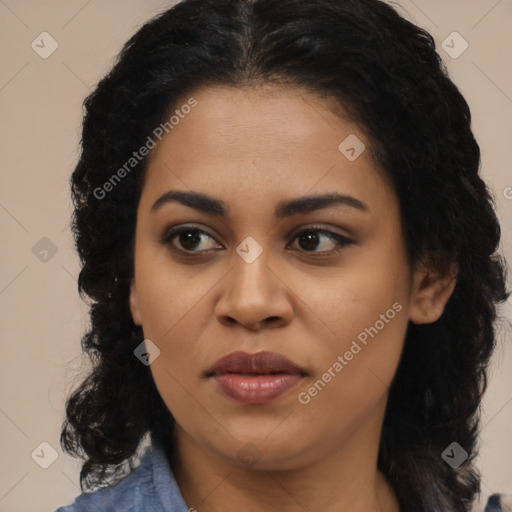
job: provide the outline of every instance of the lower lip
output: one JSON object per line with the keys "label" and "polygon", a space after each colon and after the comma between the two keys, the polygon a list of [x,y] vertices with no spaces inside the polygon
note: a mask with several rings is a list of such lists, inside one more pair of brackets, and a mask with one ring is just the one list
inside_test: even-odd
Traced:
{"label": "lower lip", "polygon": [[228,373],[224,374],[218,374],[213,377],[225,394],[241,403],[250,404],[261,404],[269,402],[281,396],[296,386],[302,378],[300,374],[288,374],[260,375],[250,376],[239,374]]}

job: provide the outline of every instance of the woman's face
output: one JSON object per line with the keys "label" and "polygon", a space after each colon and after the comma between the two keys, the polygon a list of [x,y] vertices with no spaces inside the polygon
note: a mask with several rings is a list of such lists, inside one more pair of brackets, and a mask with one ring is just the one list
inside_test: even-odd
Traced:
{"label": "woman's face", "polygon": [[[389,387],[398,364],[409,319],[421,323],[437,319],[452,289],[443,294],[419,270],[412,273],[407,262],[398,201],[370,156],[368,140],[359,127],[331,113],[325,101],[298,89],[234,89],[220,86],[203,89],[193,95],[197,106],[182,109],[178,120],[152,151],[137,214],[134,280],[129,301],[133,318],[160,352],[150,366],[158,390],[175,419],[177,438],[193,444],[205,453],[234,464],[253,464],[255,468],[278,469],[297,467],[331,455],[359,439],[359,446],[378,442]],[[290,359],[297,371],[280,363],[266,369],[233,363],[210,373],[217,361],[236,350],[251,354],[267,350]],[[170,191],[188,194],[172,200]],[[336,195],[339,199],[330,201],[320,197]],[[169,233],[176,228],[185,230],[180,234]]]}

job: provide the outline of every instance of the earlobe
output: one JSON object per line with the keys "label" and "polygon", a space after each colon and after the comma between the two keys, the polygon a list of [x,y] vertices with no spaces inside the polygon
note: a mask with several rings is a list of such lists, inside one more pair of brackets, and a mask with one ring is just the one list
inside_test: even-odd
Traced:
{"label": "earlobe", "polygon": [[140,312],[138,301],[138,295],[136,290],[136,286],[134,280],[132,279],[130,290],[129,301],[129,305],[133,321],[137,325],[142,325],[141,317]]}
{"label": "earlobe", "polygon": [[416,324],[426,324],[435,322],[440,318],[451,295],[455,287],[456,283],[457,270],[456,265],[452,264],[447,272],[441,273],[435,269],[430,269],[423,265],[414,273],[410,304],[410,321]]}

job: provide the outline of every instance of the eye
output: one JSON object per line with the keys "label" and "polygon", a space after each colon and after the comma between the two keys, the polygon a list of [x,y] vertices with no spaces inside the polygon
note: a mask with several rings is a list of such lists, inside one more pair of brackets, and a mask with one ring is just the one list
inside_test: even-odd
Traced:
{"label": "eye", "polygon": [[[207,251],[218,248],[223,248],[218,243],[214,244],[210,244],[210,247],[205,247],[201,250],[196,249],[207,239],[214,240],[208,233],[201,229],[190,226],[185,226],[180,228],[172,229],[167,232],[162,240],[162,244],[170,244],[173,249],[183,252],[198,252]],[[172,242],[176,239],[176,243]]]}
{"label": "eye", "polygon": [[[355,244],[355,242],[344,236],[324,228],[312,227],[301,231],[295,235],[293,241],[298,240],[300,245],[305,252],[314,253],[330,254],[339,251],[346,246]],[[318,247],[325,249],[326,250],[313,250]]]}

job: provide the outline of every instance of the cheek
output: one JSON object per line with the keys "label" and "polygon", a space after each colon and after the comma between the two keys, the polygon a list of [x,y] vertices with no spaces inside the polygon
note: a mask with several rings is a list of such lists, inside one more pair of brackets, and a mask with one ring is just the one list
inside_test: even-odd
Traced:
{"label": "cheek", "polygon": [[[311,332],[328,336],[329,346],[341,351],[349,348],[351,340],[356,339],[359,334],[377,323],[379,338],[397,331],[392,337],[402,333],[407,324],[406,315],[398,315],[399,311],[406,311],[408,306],[408,280],[407,265],[400,254],[395,254],[390,248],[387,252],[381,247],[359,253],[345,266],[335,270],[327,276],[302,278],[302,290],[306,289],[307,293],[297,291],[297,295],[301,294],[304,305],[303,310],[309,311],[301,321],[310,323],[308,327]],[[294,279],[290,277],[292,284]]]}
{"label": "cheek", "polygon": [[[325,425],[326,429],[338,429],[337,412],[348,411],[345,428],[355,427],[361,420],[385,395],[397,369],[408,325],[408,281],[407,266],[401,253],[383,250],[384,244],[379,251],[373,250],[360,257],[350,268],[350,272],[341,272],[328,284],[316,289],[312,284],[308,289],[308,303],[312,311],[319,311],[323,320],[322,332],[327,334],[319,342],[318,372],[299,390],[298,402],[310,410],[312,421],[316,421],[317,416],[323,417],[329,425]],[[332,415],[325,416],[325,409],[333,409]]]}
{"label": "cheek", "polygon": [[138,275],[138,293],[141,312],[144,337],[154,342],[160,350],[159,357],[150,365],[156,384],[165,400],[170,399],[179,402],[182,392],[192,392],[207,359],[206,348],[199,343],[211,319],[211,294],[218,279],[204,275],[195,278],[167,262],[160,266],[153,264],[142,269]]}
{"label": "cheek", "polygon": [[149,257],[139,259],[136,271],[137,293],[145,336],[154,338],[163,342],[173,335],[174,331],[184,325],[191,326],[199,326],[197,311],[205,301],[214,284],[214,280],[209,280],[206,273],[202,279],[195,278],[192,272],[171,263],[168,256],[164,257]]}
{"label": "cheek", "polygon": [[[297,391],[298,412],[320,439],[331,440],[335,438],[344,439],[360,429],[369,415],[374,414],[379,403],[384,413],[384,400],[396,371],[402,349],[408,323],[404,307],[398,312],[400,306],[397,302],[394,309],[390,303],[389,308],[382,310],[385,320],[371,316],[357,326],[350,322],[350,329],[343,330],[341,324],[337,344],[337,350],[329,348],[322,358],[318,373],[314,375]],[[330,450],[327,442],[324,450]]]}

